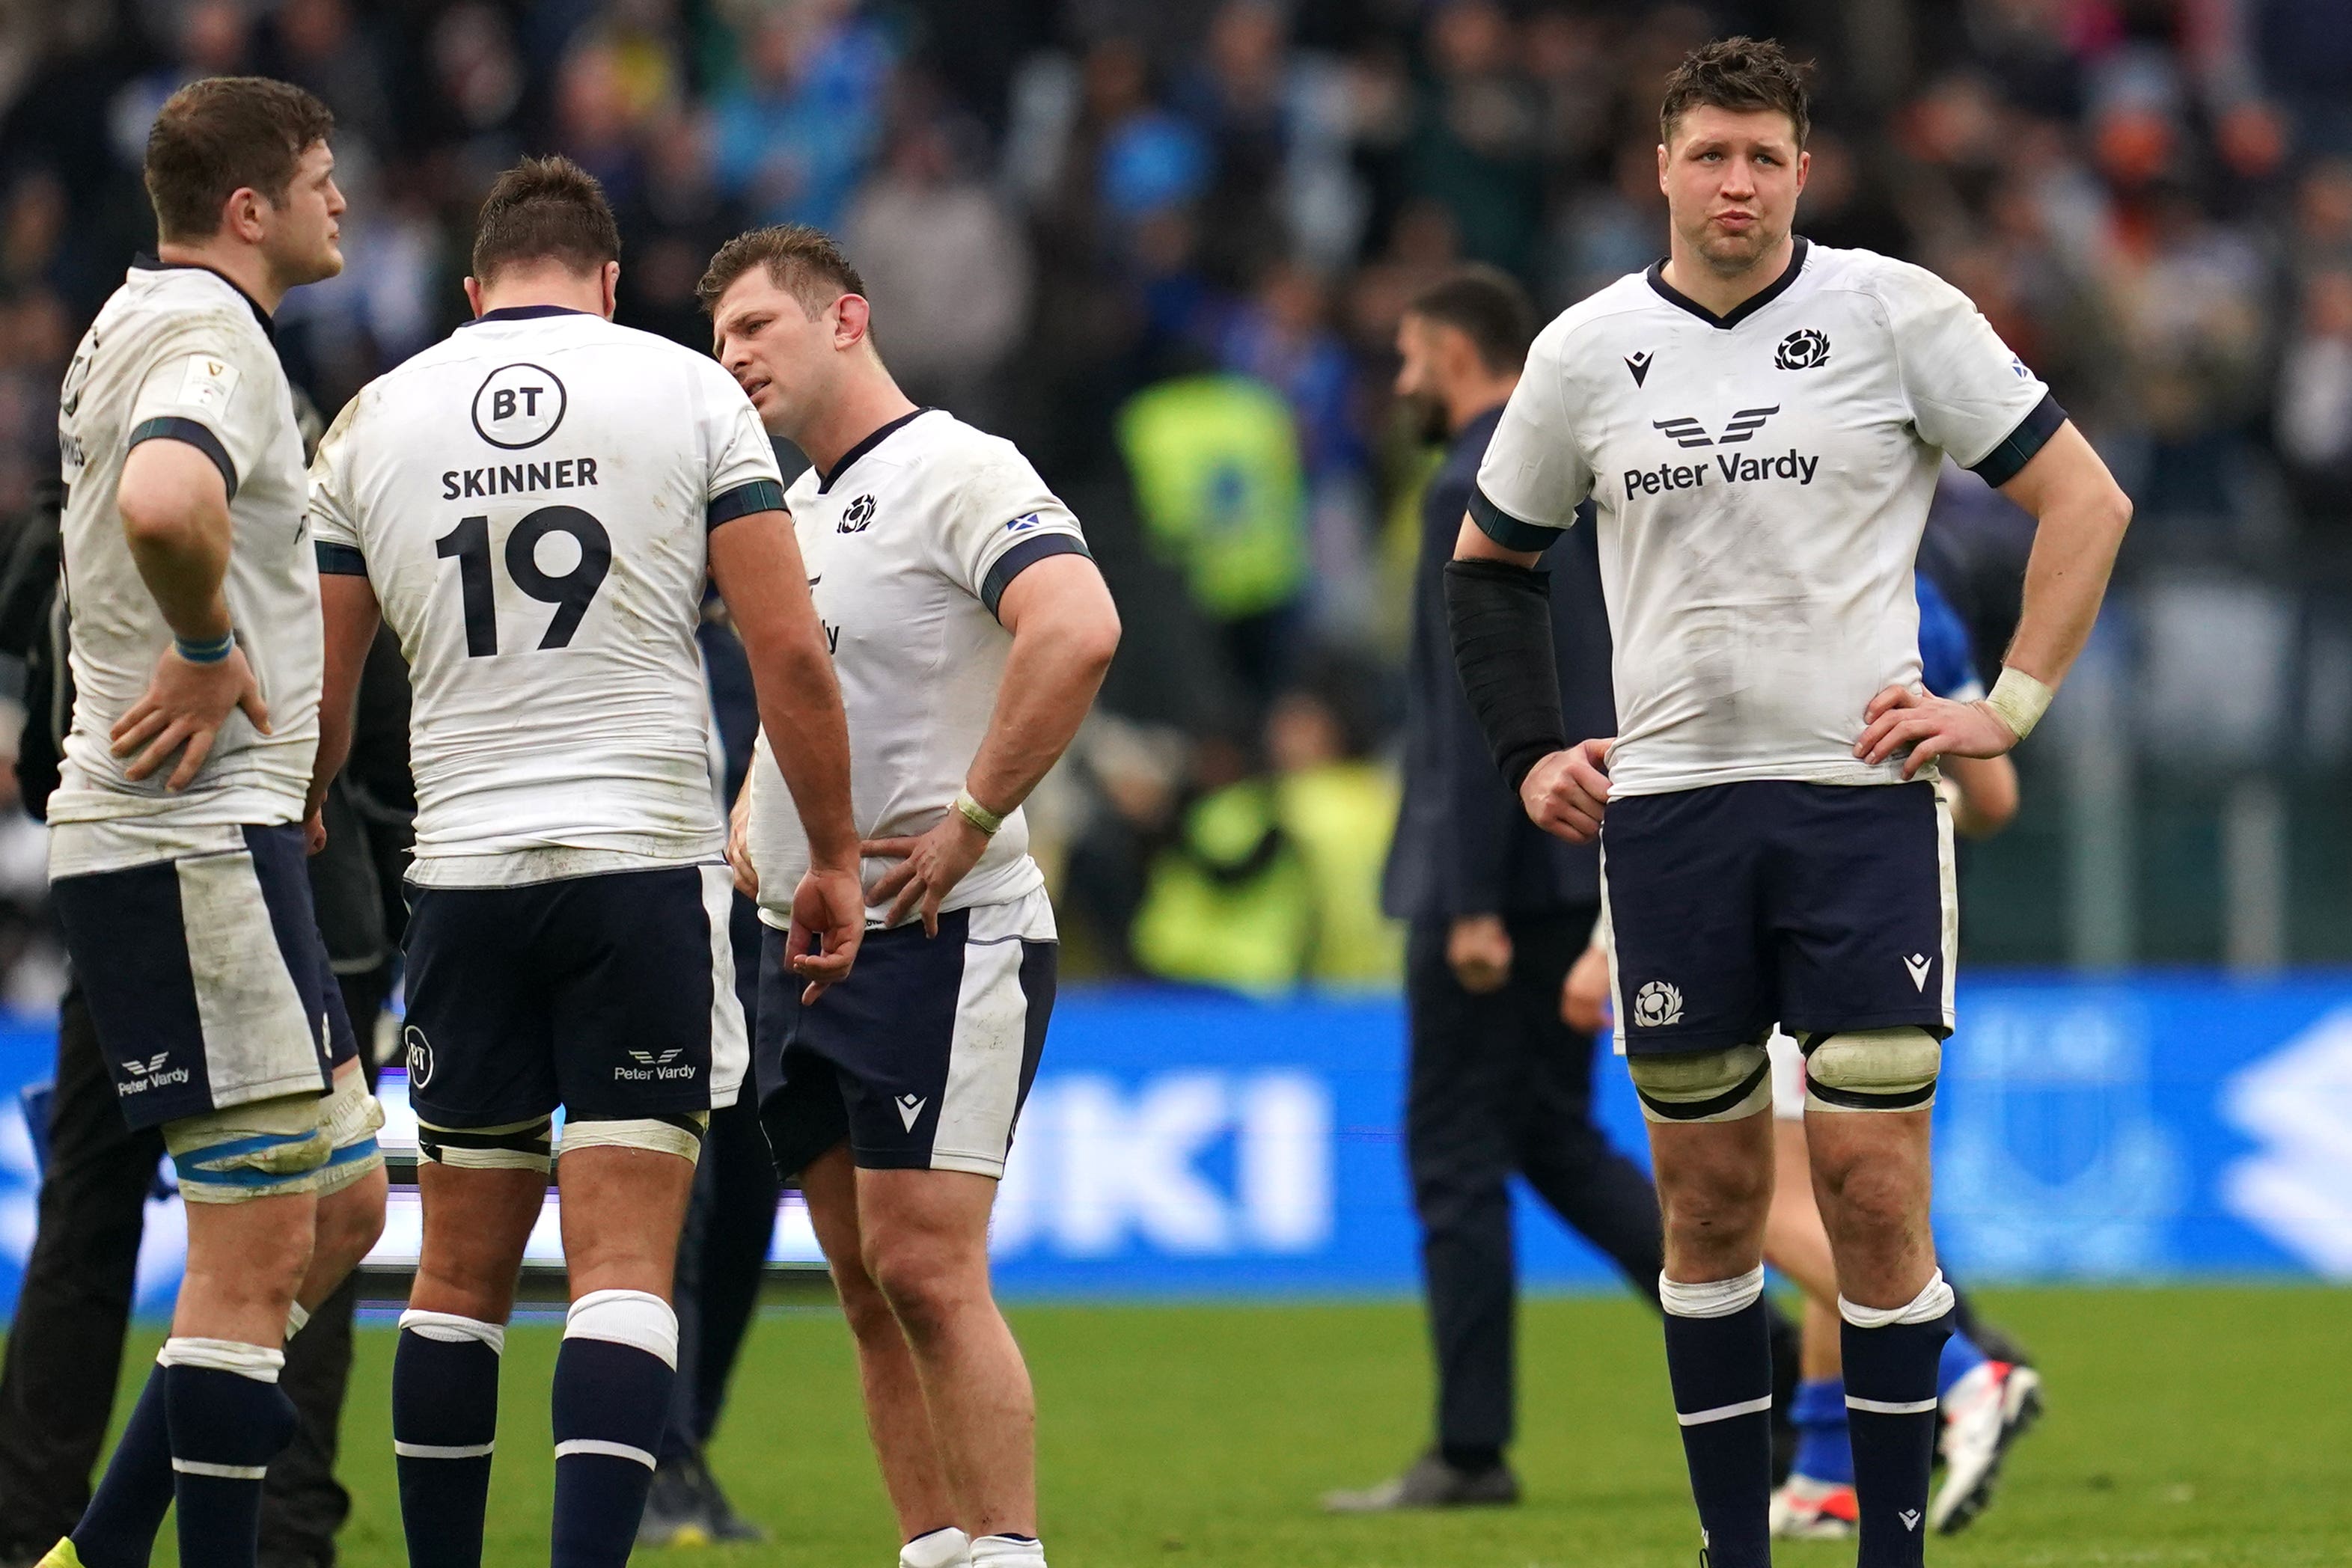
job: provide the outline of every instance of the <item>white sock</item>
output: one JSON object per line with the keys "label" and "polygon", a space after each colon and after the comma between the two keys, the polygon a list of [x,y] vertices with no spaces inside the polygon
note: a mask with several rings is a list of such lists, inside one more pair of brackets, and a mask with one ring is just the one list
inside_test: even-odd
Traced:
{"label": "white sock", "polygon": [[971,1561],[971,1542],[961,1530],[953,1526],[947,1526],[918,1537],[903,1545],[899,1557],[899,1568],[964,1568]]}
{"label": "white sock", "polygon": [[989,1534],[971,1541],[970,1561],[973,1568],[1045,1568],[1045,1559],[1041,1541],[1025,1537]]}

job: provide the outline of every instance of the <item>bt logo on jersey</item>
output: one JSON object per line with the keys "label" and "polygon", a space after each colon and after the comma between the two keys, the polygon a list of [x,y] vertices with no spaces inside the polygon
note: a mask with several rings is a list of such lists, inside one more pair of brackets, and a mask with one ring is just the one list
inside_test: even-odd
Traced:
{"label": "bt logo on jersey", "polygon": [[541,366],[516,362],[490,371],[474,396],[472,411],[473,426],[484,441],[501,449],[517,450],[537,445],[551,435],[560,424],[568,406],[568,394],[560,380]]}

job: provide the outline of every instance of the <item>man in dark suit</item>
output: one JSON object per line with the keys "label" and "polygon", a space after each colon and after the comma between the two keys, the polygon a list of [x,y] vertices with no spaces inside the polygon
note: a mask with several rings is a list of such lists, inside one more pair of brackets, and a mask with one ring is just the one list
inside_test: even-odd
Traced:
{"label": "man in dark suit", "polygon": [[[1410,1031],[1407,1153],[1418,1218],[1438,1385],[1435,1445],[1402,1475],[1368,1490],[1330,1494],[1325,1504],[1339,1512],[1517,1501],[1519,1486],[1503,1454],[1513,1435],[1516,1278],[1508,1181],[1517,1173],[1568,1223],[1614,1261],[1635,1290],[1654,1302],[1662,1260],[1659,1213],[1648,1178],[1592,1124],[1591,1104],[1594,1040],[1561,1020],[1562,985],[1600,915],[1599,855],[1537,830],[1500,777],[1458,682],[1446,624],[1443,580],[1489,437],[1516,383],[1537,323],[1526,294],[1502,272],[1471,267],[1437,282],[1413,299],[1400,326],[1398,395],[1448,452],[1424,493],[1409,669],[1403,804],[1385,873],[1384,906],[1410,925],[1406,980]],[[1566,729],[1575,738],[1615,733],[1609,639],[1591,528],[1569,529],[1545,558]]]}

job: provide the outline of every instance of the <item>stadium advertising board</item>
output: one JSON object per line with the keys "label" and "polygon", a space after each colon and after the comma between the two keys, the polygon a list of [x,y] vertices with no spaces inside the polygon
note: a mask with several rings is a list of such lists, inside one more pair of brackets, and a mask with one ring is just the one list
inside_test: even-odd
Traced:
{"label": "stadium advertising board", "polygon": [[[2004,978],[1966,986],[1938,1103],[1937,1229],[1946,1257],[1965,1278],[2116,1280],[2276,1274],[2352,1279],[2352,977],[2263,983],[2145,977],[2108,983]],[[1392,998],[1251,1001],[1211,993],[1110,989],[1066,993],[1008,1175],[992,1243],[1004,1288],[1013,1294],[1124,1296],[1402,1291],[1418,1270],[1401,1147],[1402,1009]],[[47,1076],[54,1034],[46,1021],[0,1026],[0,1297],[11,1302],[36,1225],[37,1160],[20,1092]],[[1517,1233],[1530,1283],[1539,1288],[1606,1288],[1612,1277],[1599,1259],[1523,1197]],[[139,1274],[142,1309],[160,1311],[175,1289],[185,1237],[175,1199],[153,1200]],[[1641,1124],[1621,1070],[1604,1056],[1596,1100],[1613,1139],[1639,1155]],[[793,1201],[779,1215],[777,1260],[814,1261],[804,1213]],[[397,1197],[380,1259],[414,1258],[415,1210]],[[392,1141],[415,1135],[400,1078],[385,1081]],[[556,1232],[551,1210],[532,1252],[551,1261]]]}

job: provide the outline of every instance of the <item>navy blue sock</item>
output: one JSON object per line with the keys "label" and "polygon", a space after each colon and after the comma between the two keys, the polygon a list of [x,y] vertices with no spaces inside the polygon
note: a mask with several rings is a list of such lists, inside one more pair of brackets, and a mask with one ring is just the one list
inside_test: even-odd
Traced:
{"label": "navy blue sock", "polygon": [[181,1563],[210,1568],[252,1568],[256,1558],[263,1481],[268,1463],[287,1446],[297,1427],[297,1412],[277,1381],[283,1351],[220,1341],[174,1338],[166,1344],[163,1356]]}
{"label": "navy blue sock", "polygon": [[1926,1317],[1920,1322],[1890,1321],[1896,1313],[1871,1312],[1841,1301],[1843,1355],[1860,1521],[1858,1568],[1916,1568],[1923,1562],[1931,1468],[1938,1427],[1937,1369],[1944,1344],[1953,1327],[1949,1293],[1938,1274],[1903,1315]]}
{"label": "navy blue sock", "polygon": [[402,1315],[393,1377],[393,1433],[402,1519],[411,1568],[479,1568],[497,1416],[503,1326],[448,1314],[412,1309]]}
{"label": "navy blue sock", "polygon": [[1843,1383],[1840,1377],[1801,1382],[1789,1413],[1800,1437],[1791,1472],[1820,1482],[1852,1485],[1853,1479],[1853,1464]]}
{"label": "navy blue sock", "polygon": [[166,1413],[165,1368],[153,1366],[100,1482],[71,1537],[84,1568],[145,1568],[174,1490],[170,1437]]}
{"label": "navy blue sock", "polygon": [[1772,1379],[1769,1324],[1761,1297],[1762,1270],[1732,1281],[1693,1286],[1661,1278],[1668,1366],[1692,1486],[1711,1568],[1769,1568],[1769,1518],[1771,1479],[1770,1406]]}
{"label": "navy blue sock", "polygon": [[551,1568],[622,1568],[631,1552],[652,1478],[675,1377],[676,1318],[667,1304],[649,1292],[600,1290],[580,1299],[571,1309],[554,1374],[551,1404],[556,1468]]}

